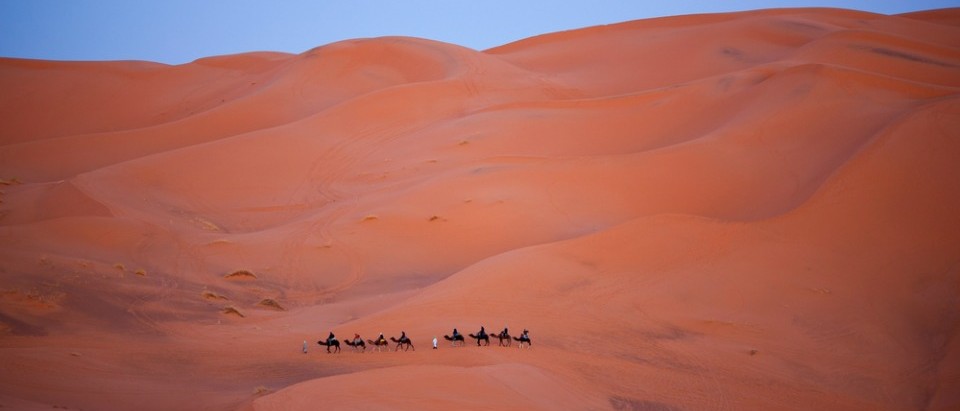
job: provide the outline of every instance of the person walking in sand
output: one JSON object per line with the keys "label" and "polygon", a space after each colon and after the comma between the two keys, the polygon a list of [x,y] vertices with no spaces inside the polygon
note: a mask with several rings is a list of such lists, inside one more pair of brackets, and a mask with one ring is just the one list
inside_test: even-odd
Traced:
{"label": "person walking in sand", "polygon": [[433,345],[433,349],[438,349],[438,340],[436,336],[435,336],[432,341]]}
{"label": "person walking in sand", "polygon": [[308,345],[306,340],[304,340],[303,343],[302,347],[302,351],[303,353],[307,353],[307,347]]}

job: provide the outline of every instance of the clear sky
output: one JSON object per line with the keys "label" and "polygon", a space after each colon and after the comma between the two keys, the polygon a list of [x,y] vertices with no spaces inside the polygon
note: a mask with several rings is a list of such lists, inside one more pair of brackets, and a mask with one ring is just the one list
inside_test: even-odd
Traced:
{"label": "clear sky", "polygon": [[175,64],[186,63],[201,57],[252,51],[276,51],[299,53],[318,46],[346,39],[395,35],[422,37],[481,50],[539,34],[623,21],[663,16],[786,7],[838,7],[890,14],[929,9],[960,6],[960,0],[835,0],[831,1],[747,0],[688,1],[684,0],[589,0],[498,0],[470,1],[448,0],[273,0],[0,0],[0,56],[61,60],[144,60]]}

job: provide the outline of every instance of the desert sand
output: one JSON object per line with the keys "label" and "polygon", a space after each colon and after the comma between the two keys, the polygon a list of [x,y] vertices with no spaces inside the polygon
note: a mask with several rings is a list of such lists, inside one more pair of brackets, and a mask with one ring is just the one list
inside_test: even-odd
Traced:
{"label": "desert sand", "polygon": [[[324,45],[298,55],[264,52],[206,58],[176,66],[145,62],[70,62],[0,59],[0,401],[1,409],[164,410],[449,409],[607,410],[951,410],[960,403],[960,8],[888,16],[840,9],[782,9],[652,19],[548,34],[481,51],[424,39],[397,37],[360,39]],[[339,338],[410,335],[416,350],[329,354],[315,342],[333,331]],[[530,329],[532,347],[450,346],[443,334],[476,332],[483,325],[489,331]]]}

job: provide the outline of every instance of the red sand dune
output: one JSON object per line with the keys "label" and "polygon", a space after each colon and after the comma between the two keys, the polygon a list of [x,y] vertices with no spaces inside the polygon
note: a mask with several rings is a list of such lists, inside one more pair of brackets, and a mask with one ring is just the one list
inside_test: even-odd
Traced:
{"label": "red sand dune", "polygon": [[[0,59],[0,277],[0,405],[3,409],[276,410],[305,409],[600,409],[631,410],[739,409],[948,410],[960,405],[960,8],[889,16],[837,9],[794,9],[653,19],[538,36],[482,52],[427,40],[395,37],[340,42],[297,55],[258,53],[210,58],[179,66],[137,62],[58,62]],[[315,342],[332,330],[340,337],[409,334],[416,351],[326,354]],[[452,347],[441,336],[455,327],[468,334],[483,325],[490,331],[530,329],[532,348]],[[433,336],[441,337],[441,349],[429,349]]]}

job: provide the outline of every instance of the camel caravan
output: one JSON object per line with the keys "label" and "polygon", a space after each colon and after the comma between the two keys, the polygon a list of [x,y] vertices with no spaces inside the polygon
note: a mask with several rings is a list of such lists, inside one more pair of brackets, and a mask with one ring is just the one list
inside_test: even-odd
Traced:
{"label": "camel caravan", "polygon": [[[390,350],[390,345],[394,344],[393,351],[416,350],[411,340],[403,330],[399,338],[391,336],[388,340],[381,332],[376,340],[362,339],[359,334],[355,334],[353,338],[344,340],[344,344],[353,348],[355,352],[366,352],[368,344],[372,351]],[[477,346],[489,346],[491,338],[498,339],[498,346],[507,347],[512,346],[512,341],[516,341],[518,348],[531,347],[531,341],[528,330],[524,329],[520,336],[511,336],[506,326],[500,333],[489,335],[482,326],[476,334],[467,334],[470,338],[476,341]],[[327,353],[338,353],[342,350],[340,342],[331,331],[326,339],[317,341],[318,345],[325,346]],[[444,335],[443,338],[451,343],[451,347],[463,347],[466,341],[464,335],[460,334],[458,330],[454,327],[452,335]],[[433,337],[433,349],[438,349],[438,339]],[[303,353],[307,353],[307,344],[304,340]]]}

